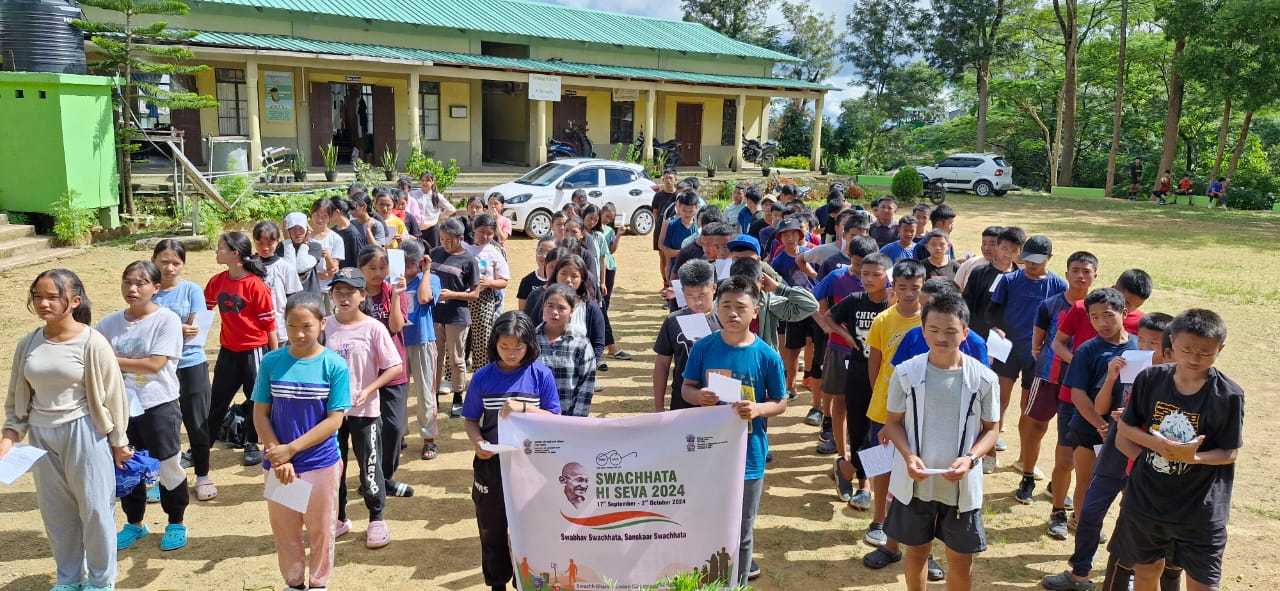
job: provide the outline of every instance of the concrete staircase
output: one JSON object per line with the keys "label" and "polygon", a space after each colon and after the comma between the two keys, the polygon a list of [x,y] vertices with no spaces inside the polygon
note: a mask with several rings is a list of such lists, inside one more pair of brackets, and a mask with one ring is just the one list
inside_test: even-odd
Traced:
{"label": "concrete staircase", "polygon": [[51,236],[37,235],[35,226],[10,224],[7,214],[0,213],[0,272],[31,265],[51,262],[55,260],[82,252],[81,248],[57,248],[53,246],[54,240]]}

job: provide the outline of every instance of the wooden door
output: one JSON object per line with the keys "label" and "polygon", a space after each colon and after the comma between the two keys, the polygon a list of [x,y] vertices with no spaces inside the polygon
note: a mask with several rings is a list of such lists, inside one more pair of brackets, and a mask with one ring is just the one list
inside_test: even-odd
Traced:
{"label": "wooden door", "polygon": [[680,141],[681,159],[679,165],[684,166],[696,166],[700,160],[700,150],[702,142],[702,123],[703,105],[699,103],[677,103],[676,116],[676,127],[675,138]]}
{"label": "wooden door", "polygon": [[[200,166],[204,165],[202,150],[202,130],[200,122],[200,110],[196,109],[171,110],[171,124],[174,130],[182,130],[184,137],[183,152],[192,163]],[[172,80],[176,90],[197,92],[195,77],[191,75],[173,75]]]}
{"label": "wooden door", "polygon": [[372,123],[373,135],[372,157],[368,159],[380,166],[383,152],[389,149],[396,150],[395,119],[396,108],[395,107],[394,88],[382,86],[372,86],[373,100],[373,119]]}
{"label": "wooden door", "polygon": [[566,96],[561,97],[560,101],[553,104],[552,127],[549,131],[552,137],[561,141],[568,141],[577,145],[565,132],[572,122],[576,127],[585,127],[587,122],[587,113],[586,96]]}
{"label": "wooden door", "polygon": [[330,88],[330,83],[310,83],[309,95],[311,138],[312,145],[309,150],[313,153],[310,161],[313,166],[324,166],[323,157],[320,150],[321,146],[327,146],[333,139],[334,134],[332,117],[333,113],[333,98]]}

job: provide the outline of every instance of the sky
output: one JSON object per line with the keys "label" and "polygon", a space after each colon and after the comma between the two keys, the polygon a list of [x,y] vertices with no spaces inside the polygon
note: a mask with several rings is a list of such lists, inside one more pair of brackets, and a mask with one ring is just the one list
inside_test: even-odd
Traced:
{"label": "sky", "polygon": [[[579,8],[609,11],[673,20],[679,20],[682,15],[679,2],[675,0],[540,0],[546,2]],[[858,96],[863,92],[862,87],[851,87],[851,75],[846,71],[838,73],[825,82],[830,85],[841,89],[828,92],[824,103],[824,114],[827,119],[834,120],[839,114],[841,101]],[[848,0],[808,0],[812,9],[828,16],[835,15],[837,30],[842,31],[845,26],[845,20],[853,3]],[[768,16],[769,24],[784,24],[780,11],[774,8]]]}

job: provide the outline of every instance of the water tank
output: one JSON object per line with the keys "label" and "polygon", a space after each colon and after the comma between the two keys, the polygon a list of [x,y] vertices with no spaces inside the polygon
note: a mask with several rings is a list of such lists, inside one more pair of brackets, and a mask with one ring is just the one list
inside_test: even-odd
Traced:
{"label": "water tank", "polygon": [[86,74],[84,39],[81,31],[71,26],[72,19],[81,18],[82,13],[78,3],[73,0],[0,0],[0,58],[6,71],[44,72],[74,74]]}

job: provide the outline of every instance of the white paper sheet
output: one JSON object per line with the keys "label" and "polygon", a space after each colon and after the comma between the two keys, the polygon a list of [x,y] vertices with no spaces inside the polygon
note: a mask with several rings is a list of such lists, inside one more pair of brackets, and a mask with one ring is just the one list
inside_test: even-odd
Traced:
{"label": "white paper sheet", "polygon": [[680,280],[671,280],[671,286],[674,293],[674,298],[678,308],[684,308],[687,304],[685,297],[682,290],[682,286]]}
{"label": "white paper sheet", "polygon": [[278,479],[273,471],[269,471],[264,494],[266,499],[280,504],[296,512],[305,513],[308,505],[312,488],[311,483],[297,477],[288,485],[282,484]]}
{"label": "white paper sheet", "polygon": [[721,402],[732,403],[742,400],[742,381],[715,373],[710,373],[708,376],[708,382],[706,388],[717,394]]}
{"label": "white paper sheet", "polygon": [[184,343],[185,346],[204,346],[207,341],[214,319],[217,313],[216,310],[197,310],[195,313],[195,319],[194,323],[199,332]]}
{"label": "white paper sheet", "polygon": [[494,453],[506,453],[518,451],[516,446],[500,444],[495,444],[484,441],[480,443],[481,449]]}
{"label": "white paper sheet", "polygon": [[404,276],[405,272],[405,254],[403,250],[399,249],[389,249],[386,251],[388,262],[388,281],[394,286],[397,282],[399,278]]}
{"label": "white paper sheet", "polygon": [[681,330],[685,337],[692,341],[696,341],[701,338],[710,335],[712,331],[708,322],[704,314],[690,314],[682,316],[677,316],[676,320]]}
{"label": "white paper sheet", "polygon": [[948,473],[952,471],[950,467],[946,468],[926,468],[920,472],[929,475],[938,475]]}
{"label": "white paper sheet", "polygon": [[730,270],[732,263],[732,259],[718,259],[715,263],[716,274],[716,278],[720,280],[727,279],[730,275]]}
{"label": "white paper sheet", "polygon": [[1012,350],[1013,345],[1012,342],[1002,336],[994,330],[991,330],[987,337],[987,343],[988,353],[991,358],[998,360],[1002,362],[1007,362],[1008,357]]}
{"label": "white paper sheet", "polygon": [[31,469],[34,463],[46,454],[45,450],[30,446],[17,444],[0,461],[0,483],[11,485],[20,477]]}
{"label": "white paper sheet", "polygon": [[891,472],[893,459],[896,453],[895,448],[890,444],[884,445],[876,445],[866,449],[860,450],[857,452],[861,460],[867,477],[870,478]]}
{"label": "white paper sheet", "polygon": [[1120,382],[1128,384],[1133,383],[1140,372],[1152,365],[1154,351],[1132,350],[1122,352],[1122,357],[1126,362],[1120,373]]}

